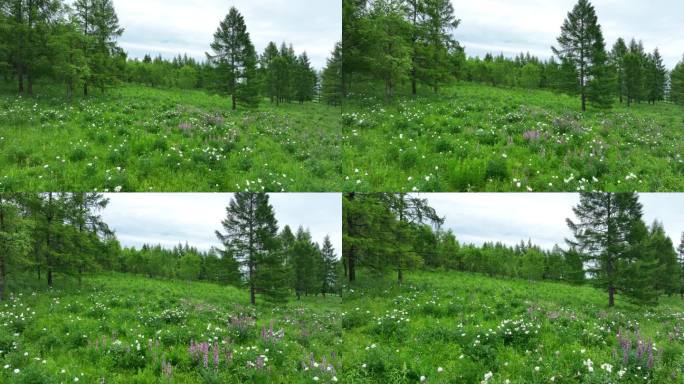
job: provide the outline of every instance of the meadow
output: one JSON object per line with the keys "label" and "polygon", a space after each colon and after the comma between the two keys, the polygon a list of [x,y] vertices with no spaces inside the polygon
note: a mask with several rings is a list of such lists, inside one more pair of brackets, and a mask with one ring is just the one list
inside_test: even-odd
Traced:
{"label": "meadow", "polygon": [[684,143],[680,138],[684,122],[684,108],[668,103],[634,105],[630,108],[616,104],[612,110],[581,113],[579,97],[538,90],[500,88],[468,83],[461,83],[444,89],[438,94],[423,93],[416,98],[400,96],[389,104],[379,97],[353,97],[343,106],[342,129],[343,187],[345,191],[540,191],[679,191],[684,189]]}
{"label": "meadow", "polygon": [[341,301],[339,297],[306,297],[278,307],[262,303],[254,307],[250,306],[247,291],[205,283],[155,280],[130,275],[106,274],[86,278],[79,290],[74,281],[58,280],[53,290],[40,289],[27,283],[12,287],[13,294],[0,305],[0,382],[9,384],[20,383],[216,383],[329,383],[337,381],[341,365],[339,353],[342,337],[339,317]]}
{"label": "meadow", "polygon": [[62,88],[42,88],[35,98],[18,97],[7,88],[0,96],[0,190],[41,191],[51,190],[165,192],[190,191],[331,191],[340,189],[341,158],[340,147],[340,109],[316,103],[272,105],[268,100],[263,100],[258,110],[239,109],[236,113],[230,110],[230,99],[200,91],[185,91],[130,85],[123,85],[86,99],[78,98],[70,102],[65,101]]}
{"label": "meadow", "polygon": [[664,298],[656,307],[639,307],[618,296],[615,308],[607,309],[607,294],[588,286],[572,286],[558,283],[497,279],[480,275],[455,272],[411,272],[401,287],[392,280],[365,276],[349,288],[343,302],[342,324],[345,345],[357,346],[345,355],[345,369],[339,379],[346,383],[487,383],[683,383],[684,349],[684,301],[677,297]]}

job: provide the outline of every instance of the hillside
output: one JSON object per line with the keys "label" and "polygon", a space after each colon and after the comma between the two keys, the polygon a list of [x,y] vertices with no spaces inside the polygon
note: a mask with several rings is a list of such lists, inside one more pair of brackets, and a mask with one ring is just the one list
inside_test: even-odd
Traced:
{"label": "hillside", "polygon": [[546,91],[503,88],[467,83],[444,88],[439,94],[423,94],[416,98],[400,97],[391,104],[385,104],[380,97],[350,99],[343,109],[343,171],[345,179],[344,190],[369,191],[586,191],[592,190],[623,191],[678,191],[684,189],[684,145],[680,137],[684,126],[684,108],[666,103],[632,105],[631,109],[619,104],[608,112],[590,111],[580,114],[580,98]]}
{"label": "hillside", "polygon": [[339,323],[339,297],[308,297],[281,307],[262,305],[252,308],[246,291],[211,284],[155,280],[127,275],[112,274],[87,278],[81,290],[59,286],[74,286],[73,282],[57,281],[56,290],[46,291],[24,288],[23,293],[13,295],[0,308],[0,367],[0,383],[63,383],[68,382],[101,383],[288,383],[313,382],[315,376],[322,382],[331,382],[340,368],[336,348],[341,338]]}
{"label": "hillside", "polygon": [[398,286],[389,280],[377,279],[359,279],[373,285],[353,285],[344,300],[342,322],[345,345],[356,346],[344,359],[346,368],[341,381],[359,383],[417,383],[423,375],[425,383],[612,383],[663,383],[684,382],[681,371],[684,348],[684,335],[682,328],[684,301],[674,297],[662,299],[659,306],[653,308],[634,306],[618,295],[616,308],[607,309],[605,292],[586,286],[575,286],[553,283],[489,278],[481,275],[452,272],[417,272],[409,274],[404,286]]}
{"label": "hillside", "polygon": [[223,191],[227,190],[290,191],[326,191],[339,189],[339,109],[315,103],[287,103],[277,107],[264,98],[258,110],[238,109],[237,113],[230,110],[230,98],[216,96],[205,92],[158,89],[141,86],[125,85],[110,90],[105,94],[65,103],[62,89],[41,89],[36,98],[20,98],[8,89],[0,97],[0,190],[41,191],[51,190],[146,191]]}

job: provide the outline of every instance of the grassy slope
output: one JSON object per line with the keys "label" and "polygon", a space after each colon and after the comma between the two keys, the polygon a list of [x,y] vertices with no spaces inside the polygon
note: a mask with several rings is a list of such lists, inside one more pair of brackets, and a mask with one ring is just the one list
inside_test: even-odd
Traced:
{"label": "grassy slope", "polygon": [[[372,191],[393,191],[417,189],[423,191],[527,191],[570,191],[595,189],[617,191],[679,191],[684,189],[684,142],[680,139],[684,124],[684,108],[668,104],[626,106],[617,104],[611,112],[590,111],[583,115],[579,113],[579,98],[550,92],[495,88],[483,85],[463,83],[443,90],[440,95],[426,94],[417,99],[401,98],[393,105],[384,105],[379,98],[353,99],[343,107],[343,150],[345,190]],[[540,134],[539,140],[526,141],[523,134],[534,130]],[[487,171],[489,159],[495,159],[496,163]]]}
{"label": "grassy slope", "polygon": [[[663,352],[662,358],[656,358],[655,373],[648,379],[655,383],[684,382],[681,371],[684,360],[684,335],[678,325],[684,318],[684,301],[677,298],[664,298],[657,308],[638,307],[627,302],[619,295],[615,309],[607,309],[607,294],[587,286],[577,287],[556,283],[495,279],[477,275],[452,272],[417,272],[411,274],[402,288],[386,280],[373,286],[356,286],[345,299],[342,320],[345,344],[352,351],[346,357],[344,382],[363,383],[416,383],[423,374],[429,383],[479,383],[487,372],[494,373],[490,383],[548,383],[552,381],[560,383],[649,382],[633,364],[620,382],[617,376],[622,355],[613,358],[617,329],[639,329],[645,339],[653,339]],[[590,373],[583,362],[591,358],[595,372]],[[612,374],[599,367],[606,362],[613,365]]]}
{"label": "grassy slope", "polygon": [[[323,191],[338,190],[340,175],[339,119],[340,109],[312,103],[275,106],[265,100],[258,111],[230,111],[230,99],[196,91],[163,90],[124,84],[103,95],[66,104],[59,90],[42,90],[37,99],[17,98],[7,90],[0,98],[0,189],[15,189],[25,191],[114,189],[120,185],[124,191],[190,191],[261,190],[262,185],[267,191]],[[181,129],[181,123],[189,123],[188,129]]]}
{"label": "grassy slope", "polygon": [[[0,370],[0,383],[53,383],[72,382],[76,376],[84,383],[97,383],[104,377],[106,383],[247,383],[285,383],[312,382],[315,375],[329,383],[332,376],[315,370],[301,371],[301,363],[309,360],[311,352],[319,363],[324,356],[339,368],[339,362],[330,358],[340,341],[339,313],[340,297],[310,298],[281,307],[259,304],[254,314],[257,319],[256,325],[248,328],[244,340],[239,340],[227,324],[229,318],[240,313],[252,313],[246,291],[211,284],[153,280],[126,275],[105,275],[86,279],[82,290],[58,288],[52,291],[38,291],[27,289],[0,305],[0,367],[10,364],[9,368]],[[194,362],[187,351],[191,340],[203,341],[212,339],[223,342],[235,351],[233,363],[226,364],[222,353],[220,369],[205,372],[201,363]],[[284,329],[285,335],[281,342],[264,342],[259,335],[263,326],[267,326],[272,319],[276,330]],[[161,355],[174,366],[173,380],[160,380]],[[262,354],[269,358],[266,370],[257,370],[247,366]],[[112,349],[114,338],[123,341],[121,350]],[[149,339],[159,340],[161,346],[149,348]],[[102,337],[108,337],[108,347],[102,348]],[[136,352],[136,339],[141,345],[141,352]],[[21,369],[19,374],[12,373],[15,368]],[[131,352],[124,351],[130,344]],[[213,366],[211,353],[209,365]]]}

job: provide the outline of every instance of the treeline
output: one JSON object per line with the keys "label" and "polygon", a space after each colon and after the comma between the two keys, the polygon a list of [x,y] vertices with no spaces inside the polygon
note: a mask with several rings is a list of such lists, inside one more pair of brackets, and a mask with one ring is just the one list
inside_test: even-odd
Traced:
{"label": "treeline", "polygon": [[102,195],[94,193],[46,193],[44,194],[0,194],[0,300],[4,297],[5,286],[8,276],[15,276],[19,274],[34,273],[37,280],[45,279],[48,286],[52,288],[55,275],[60,274],[77,277],[80,283],[82,275],[89,271],[112,268],[120,252],[120,246],[114,234],[102,220],[99,212],[107,206],[108,202]]}
{"label": "treeline", "polygon": [[449,1],[417,0],[344,0],[344,24],[343,35],[345,95],[353,94],[357,83],[379,81],[385,82],[385,97],[390,100],[399,84],[410,84],[411,94],[416,95],[417,85],[424,85],[436,91],[443,85],[458,80],[486,83],[491,85],[553,90],[580,96],[583,111],[588,103],[598,108],[610,108],[615,99],[628,104],[646,102],[653,103],[664,100],[669,91],[671,101],[684,104],[684,60],[673,70],[671,82],[657,47],[652,53],[646,53],[642,43],[632,39],[628,46],[620,37],[608,52],[594,7],[586,0],[579,0],[562,25],[557,48],[553,48],[554,57],[544,61],[528,54],[510,58],[488,54],[483,58],[466,58],[464,50],[450,34],[460,25]]}
{"label": "treeline", "polygon": [[577,223],[567,219],[576,239],[567,240],[569,246],[566,251],[557,246],[550,250],[545,250],[529,242],[511,246],[490,242],[480,246],[459,243],[454,233],[440,228],[443,221],[425,199],[406,194],[368,194],[346,193],[343,202],[343,255],[344,275],[350,283],[356,281],[359,268],[378,274],[394,272],[401,284],[405,271],[419,268],[456,270],[532,280],[550,280],[576,284],[589,282],[607,290],[609,294],[609,305],[613,306],[615,293],[619,292],[640,303],[655,303],[660,295],[684,294],[684,233],[677,251],[660,222],[654,222],[650,227],[644,223],[642,209],[636,194],[587,193],[581,194],[581,203],[574,210],[578,218]]}
{"label": "treeline", "polygon": [[70,3],[60,0],[38,0],[34,1],[2,0],[0,4],[0,73],[6,81],[16,80],[19,93],[33,94],[35,82],[40,79],[62,83],[66,86],[68,99],[72,97],[76,87],[82,87],[84,95],[88,95],[89,85],[94,85],[102,91],[120,81],[134,82],[151,86],[177,87],[183,89],[203,89],[231,95],[234,110],[238,103],[254,107],[261,97],[269,97],[274,103],[311,101],[319,97],[328,104],[339,105],[341,96],[341,47],[336,47],[324,70],[320,74],[312,68],[306,52],[296,54],[292,45],[269,43],[262,55],[256,53],[243,18],[236,9],[232,8],[215,33],[212,45],[213,54],[207,54],[207,60],[202,62],[180,55],[170,60],[145,56],[143,60],[128,60],[126,53],[117,44],[117,39],[124,34],[111,0],[80,0]]}
{"label": "treeline", "polygon": [[406,194],[360,194],[350,193],[344,196],[343,249],[344,276],[351,282],[355,281],[357,267],[383,274],[393,270],[399,282],[403,280],[404,271],[418,268],[456,270],[532,280],[557,280],[576,284],[584,281],[583,261],[576,251],[564,251],[555,246],[550,252],[528,242],[511,247],[500,243],[486,243],[481,246],[469,244],[460,244],[453,231],[440,228],[443,221],[425,199]]}
{"label": "treeline", "polygon": [[255,305],[257,292],[267,300],[273,302],[284,302],[293,290],[298,299],[303,295],[338,294],[340,289],[340,272],[339,263],[330,239],[326,237],[322,245],[313,242],[309,232],[300,227],[295,235],[287,225],[279,232],[273,208],[269,201],[269,196],[264,193],[241,192],[235,194],[226,210],[226,218],[222,221],[223,232],[216,231],[217,237],[225,247],[219,251],[228,268],[228,281],[233,284],[244,285],[249,289],[251,303]]}
{"label": "treeline", "polygon": [[340,294],[340,264],[330,239],[326,237],[321,245],[312,240],[310,232],[300,227],[294,234],[288,225],[279,232],[273,209],[266,194],[237,193],[227,209],[227,217],[222,224],[226,233],[215,232],[225,248],[202,251],[188,245],[179,245],[171,249],[147,245],[140,248],[122,248],[114,233],[102,219],[100,212],[107,207],[109,200],[96,193],[54,193],[32,194],[0,194],[0,299],[4,298],[5,286],[9,276],[22,279],[33,274],[38,281],[45,279],[47,286],[52,287],[56,274],[81,279],[84,274],[105,271],[139,274],[152,278],[162,278],[209,282],[250,288],[252,304],[257,293],[274,302],[286,301],[289,296]]}
{"label": "treeline", "polygon": [[[201,251],[194,247],[180,244],[171,249],[156,245],[144,245],[140,248],[124,248],[115,261],[115,270],[124,273],[140,274],[151,278],[178,279],[190,281],[205,281],[223,285],[241,286],[250,284],[250,279],[255,281],[255,292],[259,292],[261,285],[282,284],[278,289],[284,291],[277,293],[275,297],[281,299],[287,295],[287,291],[292,292],[299,298],[303,295],[314,295],[339,294],[339,264],[329,237],[325,238],[322,246],[313,241],[309,230],[300,227],[295,234],[287,224],[272,240],[274,249],[269,252],[278,253],[277,257],[281,258],[282,265],[278,265],[271,271],[266,263],[259,266],[259,271],[253,271],[254,276],[250,278],[249,269],[241,269],[240,262],[248,263],[231,250],[221,250],[213,248],[208,251]],[[260,257],[270,260],[269,256],[263,254],[252,257],[255,265],[261,263]]]}
{"label": "treeline", "polygon": [[124,68],[127,56],[115,41],[125,32],[119,23],[112,0],[77,0],[68,5],[62,0],[0,0],[0,72],[7,82],[12,78],[17,81],[17,88],[19,93],[33,94],[35,82],[40,79],[47,78],[65,85],[68,98],[72,97],[76,87],[82,87],[83,95],[88,95],[90,85],[97,87],[103,92],[107,86],[112,85],[120,75]]}

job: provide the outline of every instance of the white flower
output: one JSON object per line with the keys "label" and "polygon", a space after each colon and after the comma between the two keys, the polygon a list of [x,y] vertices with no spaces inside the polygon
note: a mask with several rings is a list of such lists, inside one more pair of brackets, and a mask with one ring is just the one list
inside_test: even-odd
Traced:
{"label": "white flower", "polygon": [[13,372],[16,374],[19,374],[20,373],[20,369],[19,368],[15,368]]}
{"label": "white flower", "polygon": [[78,377],[74,377],[74,380],[72,381],[77,382],[79,381],[79,378]]}
{"label": "white flower", "polygon": [[601,368],[606,371],[610,373],[612,372],[612,368],[613,368],[611,364],[605,363],[601,365]]}
{"label": "white flower", "polygon": [[2,368],[7,369],[11,368],[10,367],[10,366],[11,365],[7,364]]}
{"label": "white flower", "polygon": [[486,383],[493,377],[493,373],[491,371],[484,374],[484,381],[483,379],[482,383]]}
{"label": "white flower", "polygon": [[444,369],[442,367],[438,367],[437,370],[438,374],[439,373],[443,372]]}
{"label": "white flower", "polygon": [[535,366],[534,369],[535,372],[539,372],[540,368],[539,366]]}
{"label": "white flower", "polygon": [[427,380],[425,376],[421,376],[420,379],[420,381],[421,383],[426,381]]}
{"label": "white flower", "polygon": [[315,381],[319,381],[319,380],[318,376],[314,376],[313,379]]}
{"label": "white flower", "polygon": [[116,186],[114,189],[115,192],[117,193],[121,192],[122,188],[122,186]]}
{"label": "white flower", "polygon": [[337,382],[338,380],[336,376],[333,376],[331,380],[334,382]]}

